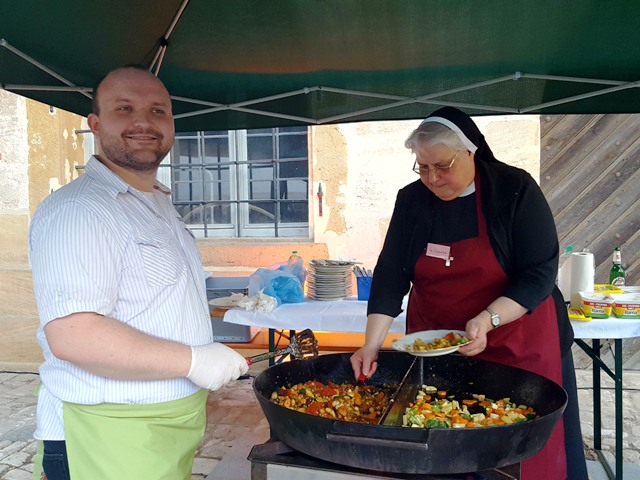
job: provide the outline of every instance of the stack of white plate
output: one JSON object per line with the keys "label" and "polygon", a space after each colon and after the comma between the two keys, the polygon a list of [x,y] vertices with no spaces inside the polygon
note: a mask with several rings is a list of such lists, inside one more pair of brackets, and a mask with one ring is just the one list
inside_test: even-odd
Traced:
{"label": "stack of white plate", "polygon": [[327,301],[343,299],[352,295],[352,267],[358,262],[354,262],[331,260],[310,260],[308,267],[308,271],[306,280],[307,284],[307,294],[311,299]]}

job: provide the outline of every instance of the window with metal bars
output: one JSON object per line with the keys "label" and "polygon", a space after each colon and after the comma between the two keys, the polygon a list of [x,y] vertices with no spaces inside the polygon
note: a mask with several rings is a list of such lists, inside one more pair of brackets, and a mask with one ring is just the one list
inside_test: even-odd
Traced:
{"label": "window with metal bars", "polygon": [[309,168],[307,127],[284,128],[228,131],[206,131],[176,134],[176,140],[170,156],[161,164],[158,175],[159,180],[171,187],[176,208],[193,233],[198,237],[309,237]]}

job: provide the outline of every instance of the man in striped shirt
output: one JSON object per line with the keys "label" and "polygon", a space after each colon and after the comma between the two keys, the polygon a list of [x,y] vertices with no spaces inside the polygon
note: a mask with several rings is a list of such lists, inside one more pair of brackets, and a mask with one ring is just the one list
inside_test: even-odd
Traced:
{"label": "man in striped shirt", "polygon": [[136,67],[123,67],[108,74],[95,89],[93,113],[88,116],[88,124],[99,142],[100,154],[90,159],[82,176],[51,194],[39,207],[30,225],[29,248],[40,325],[37,335],[45,360],[40,369],[42,384],[38,398],[36,437],[44,447],[43,468],[48,480],[99,480],[189,479],[195,452],[205,431],[207,390],[214,390],[247,372],[247,362],[241,355],[213,339],[200,255],[193,237],[174,208],[167,190],[156,181],[157,168],[174,143],[174,127],[170,97],[162,82],[146,70]]}

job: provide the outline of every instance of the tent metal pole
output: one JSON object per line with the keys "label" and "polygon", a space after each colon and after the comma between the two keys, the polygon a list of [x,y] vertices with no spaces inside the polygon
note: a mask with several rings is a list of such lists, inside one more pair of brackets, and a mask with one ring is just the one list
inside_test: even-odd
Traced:
{"label": "tent metal pole", "polygon": [[[176,115],[175,119],[214,113],[227,110],[238,111],[272,117],[318,124],[325,124],[356,117],[362,115],[390,109],[411,104],[418,103],[493,111],[497,113],[506,113],[511,114],[526,113],[541,107],[570,102],[591,96],[604,94],[619,90],[636,86],[619,81],[615,81],[533,74],[524,74],[519,71],[513,74],[461,87],[414,98],[370,92],[363,92],[332,87],[318,86],[238,103],[231,105],[225,105],[191,99],[183,97],[171,97],[174,99],[195,104],[210,105],[214,108]],[[516,81],[522,78],[537,79],[590,83],[611,84],[617,86],[595,93],[582,95],[522,109],[515,108],[454,102],[438,101],[439,97],[509,81]],[[307,94],[315,91],[321,91],[338,94],[353,95],[374,98],[396,100],[388,104],[334,116],[317,119],[275,113],[262,110],[243,108],[245,106],[302,94]]]}
{"label": "tent metal pole", "polygon": [[320,122],[316,119],[296,116],[284,114],[279,113],[247,108],[239,107],[233,107],[235,108],[230,108],[230,110],[254,114],[271,117],[299,121],[312,124],[317,124]]}
{"label": "tent metal pole", "polygon": [[[320,89],[320,87],[307,87],[302,89],[271,96],[246,101],[228,105],[222,105],[219,107],[181,114],[174,116],[174,118],[186,118],[186,117],[202,115],[227,110],[238,110],[242,107],[255,104],[303,94],[307,94]],[[264,115],[277,116],[280,114],[271,114],[265,111]],[[194,99],[193,103],[198,103]],[[259,110],[255,111],[259,113]]]}
{"label": "tent metal pole", "polygon": [[167,49],[167,44],[163,44],[160,48],[158,52],[160,53],[160,57],[158,61],[158,63],[153,74],[157,77],[163,60]]}
{"label": "tent metal pole", "polygon": [[241,107],[235,107],[227,106],[229,107],[217,109],[202,110],[195,112],[174,115],[174,119],[186,118],[188,117],[228,110],[236,111],[260,115],[269,117],[293,120],[311,124],[317,124],[319,120],[306,117],[302,117],[260,110]]}
{"label": "tent metal pole", "polygon": [[374,93],[375,92],[366,92],[349,90],[331,87],[323,86],[319,86],[318,89],[324,92],[327,92],[341,94],[354,95],[366,97],[394,100],[403,101],[409,99],[410,97],[394,95]]}
{"label": "tent metal pole", "polygon": [[[494,84],[513,80],[519,78],[519,71],[514,75],[510,75],[469,85],[468,86],[451,89],[415,98],[401,97],[395,97],[403,100],[380,106],[340,115],[329,117],[319,120],[319,123],[329,123],[360,115],[389,109],[414,103],[432,103],[430,100],[446,95],[457,93]],[[354,95],[373,96],[372,94],[347,90],[343,90],[341,93]],[[507,110],[512,113],[517,113],[517,109]],[[335,93],[339,93],[339,89],[332,89]],[[323,87],[322,90],[329,90]],[[495,108],[493,107],[482,107],[485,108]]]}
{"label": "tent metal pole", "polygon": [[454,102],[450,102],[434,100],[421,100],[419,101],[414,99],[410,101],[398,102],[391,104],[357,111],[352,113],[323,118],[318,120],[319,124],[331,123],[337,120],[342,120],[364,114],[371,113],[409,104],[416,103],[443,106],[450,106],[462,108],[470,108],[480,110],[489,110],[498,113],[503,113],[516,114],[521,112],[518,109],[506,107],[502,107],[487,105],[482,105]]}
{"label": "tent metal pole", "polygon": [[337,121],[346,119],[369,113],[386,110],[393,108],[411,104],[416,103],[414,99],[396,102],[380,106],[364,109],[349,113],[327,117],[318,120],[318,123],[322,124],[329,123],[333,123]]}
{"label": "tent metal pole", "polygon": [[2,87],[6,90],[38,91],[52,91],[67,92],[90,93],[93,89],[89,87],[66,86],[49,86],[31,85],[27,85],[7,84]]}
{"label": "tent metal pole", "polygon": [[571,97],[568,97],[563,99],[532,106],[524,109],[519,109],[520,113],[526,113],[535,110],[563,104],[603,95],[631,88],[636,88],[640,86],[640,81],[636,81],[613,87]]}
{"label": "tent metal pole", "polygon": [[364,96],[379,98],[393,99],[402,101],[410,99],[418,100],[434,98],[441,96],[490,85],[516,79],[513,74],[465,86],[447,90],[419,97],[411,97],[391,95],[342,89],[322,86],[317,88],[323,91],[353,95]]}
{"label": "tent metal pole", "polygon": [[505,81],[509,81],[518,80],[520,77],[520,72],[515,72],[515,74],[496,78],[491,80],[480,82],[466,86],[447,90],[415,98],[419,101],[436,98],[445,95],[449,95],[449,94],[462,92],[473,89],[505,82]]}
{"label": "tent metal pole", "polygon": [[[43,65],[16,48],[9,44],[10,43],[3,38],[0,41],[0,45],[29,63],[55,78],[68,86],[72,87],[76,87],[72,82],[66,79]],[[78,92],[90,99],[93,97],[84,90],[79,90]]]}
{"label": "tent metal pole", "polygon": [[[326,124],[359,116],[415,103],[419,103],[494,111],[498,113],[523,114],[538,109],[570,102],[640,86],[636,83],[626,83],[621,81],[547,75],[516,73],[510,75],[461,87],[414,98],[370,92],[365,92],[322,86],[311,87],[300,90],[229,105],[218,104],[180,97],[171,97],[181,101],[205,105],[212,105],[214,108],[176,115],[176,119],[213,113],[226,110],[238,111],[272,117],[318,124]],[[578,83],[589,83],[614,85],[614,87],[587,94],[580,95],[521,109],[495,106],[439,101],[435,99],[439,97],[499,83],[522,79],[520,78],[563,81]],[[362,96],[372,98],[387,99],[396,101],[388,104],[334,116],[317,119],[280,114],[262,110],[243,108],[244,106],[312,92],[313,91],[322,91],[331,93]]]}
{"label": "tent metal pole", "polygon": [[520,113],[518,109],[510,107],[502,107],[490,105],[473,104],[469,103],[459,102],[451,102],[435,100],[429,100],[428,102],[424,101],[419,103],[427,103],[432,105],[445,106],[450,106],[460,108],[467,108],[481,110],[489,110],[498,113],[502,113],[515,114]]}
{"label": "tent metal pole", "polygon": [[[304,122],[318,124],[330,123],[335,121],[384,110],[414,103],[421,103],[441,105],[457,105],[480,109],[486,109],[503,113],[519,113],[517,109],[504,107],[464,104],[449,102],[442,102],[432,101],[437,97],[503,82],[509,80],[518,80],[519,72],[515,74],[481,82],[420,97],[413,98],[370,92],[365,92],[320,86],[310,87],[299,90],[228,105],[219,104],[181,97],[171,96],[172,99],[196,104],[211,105],[213,108],[175,115],[174,118],[178,119],[214,113],[221,111],[230,110]],[[245,106],[312,92],[321,91],[339,94],[364,96],[365,97],[396,100],[398,101],[389,104],[340,115],[318,119],[312,119],[305,117],[294,116],[261,110],[242,108]]]}
{"label": "tent metal pole", "polygon": [[160,44],[149,67],[150,71],[155,69],[154,74],[158,76],[165,53],[168,46],[168,41],[190,0],[183,0],[183,1],[162,38],[161,39]]}
{"label": "tent metal pole", "polygon": [[623,85],[629,82],[623,81],[612,80],[596,79],[575,77],[559,76],[550,75],[532,74],[526,74],[522,73],[522,78],[526,78],[542,80],[547,80],[564,81],[574,83],[592,83],[606,85]]}
{"label": "tent metal pole", "polygon": [[219,103],[200,100],[184,97],[171,95],[171,99],[177,101],[186,103],[190,103],[200,105],[214,107],[220,107],[225,105],[220,103]]}
{"label": "tent metal pole", "polygon": [[255,104],[285,98],[302,94],[308,94],[316,91],[321,90],[322,87],[317,86],[315,87],[306,87],[302,89],[297,90],[260,98],[237,103],[229,105],[231,107],[242,107]]}

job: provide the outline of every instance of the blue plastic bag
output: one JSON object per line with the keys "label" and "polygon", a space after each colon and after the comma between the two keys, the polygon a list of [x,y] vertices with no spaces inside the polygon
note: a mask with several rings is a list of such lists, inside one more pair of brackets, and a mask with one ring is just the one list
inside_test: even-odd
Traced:
{"label": "blue plastic bag", "polygon": [[279,305],[286,303],[301,303],[304,299],[304,291],[303,287],[304,275],[301,281],[298,275],[303,275],[301,262],[292,265],[284,264],[277,264],[269,268],[260,268],[251,275],[249,281],[248,292],[249,296],[253,296],[262,290],[264,294],[275,297]]}

